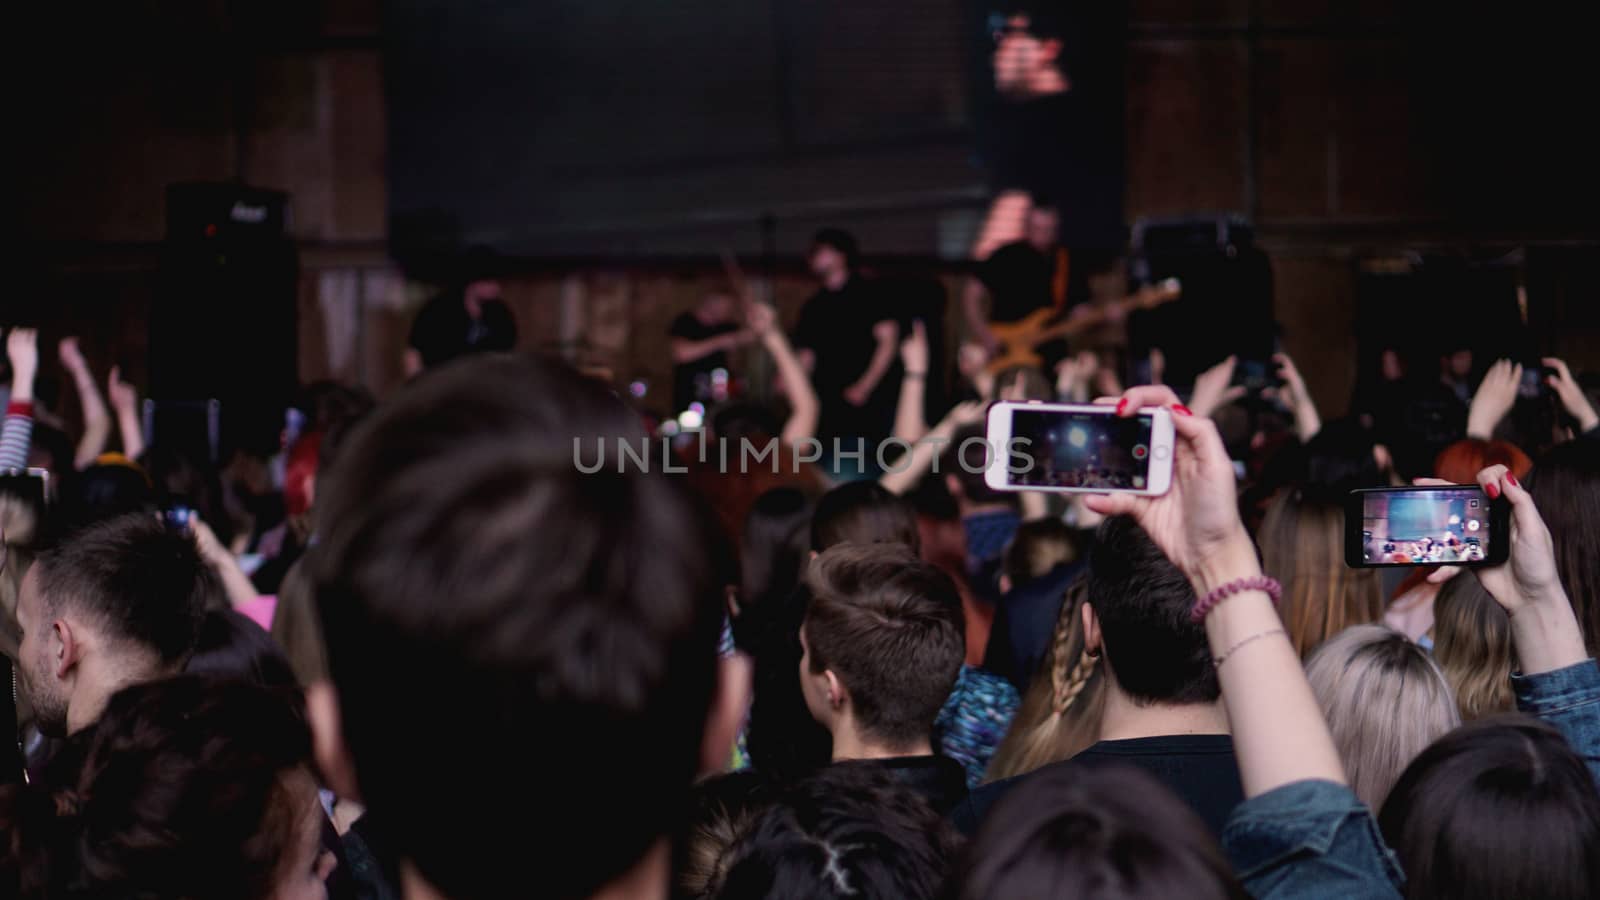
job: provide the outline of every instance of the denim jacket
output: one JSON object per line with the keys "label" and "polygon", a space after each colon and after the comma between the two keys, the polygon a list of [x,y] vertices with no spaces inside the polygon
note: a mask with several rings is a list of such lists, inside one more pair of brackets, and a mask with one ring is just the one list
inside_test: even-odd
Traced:
{"label": "denim jacket", "polygon": [[[1399,898],[1405,881],[1396,858],[1384,842],[1373,815],[1347,787],[1324,781],[1305,781],[1287,785],[1246,800],[1234,812],[1222,834],[1223,847],[1248,892],[1257,900],[1287,900],[1291,898]],[[1530,676],[1512,676],[1518,708],[1558,727],[1600,781],[1600,666],[1592,660],[1562,669]]]}
{"label": "denim jacket", "polygon": [[1512,684],[1518,709],[1533,715],[1557,728],[1587,765],[1596,780],[1600,783],[1600,667],[1593,658],[1585,662],[1554,671],[1531,676],[1512,675]]}

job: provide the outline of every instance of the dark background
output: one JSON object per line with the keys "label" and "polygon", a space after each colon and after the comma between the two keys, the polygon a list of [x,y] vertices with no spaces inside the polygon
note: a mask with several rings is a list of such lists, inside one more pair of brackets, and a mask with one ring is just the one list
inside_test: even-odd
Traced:
{"label": "dark background", "polygon": [[[562,46],[561,67],[613,71],[573,93],[630,108],[611,128],[594,113],[560,112],[583,127],[544,136],[564,157],[561,179],[523,167],[496,126],[427,124],[428,105],[392,106],[434,76],[453,90],[470,84],[396,62],[417,36],[402,13],[425,7],[357,0],[132,0],[120,3],[22,5],[9,19],[13,203],[6,206],[15,254],[0,320],[34,319],[53,337],[77,330],[98,372],[118,358],[142,382],[164,230],[164,193],[171,182],[238,180],[291,195],[290,233],[300,260],[294,302],[301,378],[336,376],[383,389],[399,380],[399,345],[424,293],[393,261],[403,222],[432,203],[407,197],[407,172],[434,164],[473,199],[529,179],[556,186],[505,205],[549,211],[578,209],[606,228],[551,232],[535,217],[479,221],[447,209],[464,229],[525,229],[536,257],[506,283],[526,347],[582,348],[626,378],[666,379],[665,325],[722,277],[712,254],[727,244],[758,253],[762,209],[781,211],[769,291],[789,319],[811,287],[797,267],[812,226],[830,220],[857,222],[867,251],[919,255],[953,287],[960,270],[938,263],[964,248],[985,202],[971,128],[973,77],[961,22],[969,6],[928,2],[504,3],[505,15],[567,16],[505,46]],[[1124,60],[1126,221],[1224,209],[1250,218],[1271,261],[1282,337],[1327,413],[1342,411],[1356,376],[1358,311],[1392,330],[1423,334],[1445,322],[1474,324],[1444,277],[1424,296],[1415,285],[1419,271],[1498,269],[1527,287],[1534,348],[1600,368],[1600,263],[1591,13],[1581,4],[1540,2],[1493,6],[1392,0],[1128,0]],[[566,101],[547,83],[536,102],[484,93],[483,110],[529,131]],[[789,57],[789,89],[775,87],[780,46]],[[828,15],[864,17],[850,28],[818,29]],[[848,187],[807,210],[819,184]],[[237,312],[249,297],[216,296],[224,313]],[[503,159],[506,169],[451,161]],[[471,42],[447,29],[439,46]],[[638,58],[650,77],[620,64]]]}

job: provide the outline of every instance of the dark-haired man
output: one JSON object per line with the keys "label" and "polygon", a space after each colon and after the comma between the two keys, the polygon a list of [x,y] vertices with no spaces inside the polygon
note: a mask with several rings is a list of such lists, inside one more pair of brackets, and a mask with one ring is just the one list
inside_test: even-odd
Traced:
{"label": "dark-haired man", "polygon": [[574,446],[643,438],[639,418],[601,384],[548,361],[485,354],[433,372],[409,384],[357,428],[318,487],[319,542],[306,557],[325,642],[330,683],[311,686],[307,702],[323,770],[340,794],[363,802],[400,864],[403,897],[433,900],[532,895],[565,899],[665,896],[669,880],[671,831],[696,773],[726,764],[748,695],[748,674],[738,660],[717,661],[722,609],[720,585],[707,558],[709,530],[668,478],[632,466],[581,474]]}
{"label": "dark-haired man", "polygon": [[[1105,667],[1107,695],[1098,742],[1075,757],[1052,766],[1087,766],[1117,762],[1143,767],[1185,801],[1218,835],[1233,807],[1243,800],[1228,722],[1219,700],[1220,690],[1203,627],[1189,619],[1196,599],[1189,581],[1130,517],[1115,517],[1103,523],[1089,554],[1088,599],[1083,608],[1086,650]],[[952,815],[957,826],[970,835],[994,803],[1010,789],[1026,785],[1029,774],[987,785],[974,792]]]}
{"label": "dark-haired man", "polygon": [[801,634],[803,653],[800,664],[802,690],[813,717],[832,734],[832,759],[886,770],[921,793],[936,809],[947,810],[966,794],[965,775],[959,763],[933,752],[933,726],[960,673],[965,653],[964,623],[959,595],[949,578],[901,544],[843,544],[827,549],[814,560],[805,577],[811,596]]}
{"label": "dark-haired man", "polygon": [[78,732],[98,720],[110,696],[125,687],[178,674],[195,648],[207,604],[222,604],[221,586],[191,537],[169,529],[150,514],[130,514],[92,525],[40,557],[22,579],[16,616],[21,635],[17,663],[17,688],[33,711],[35,724],[44,735],[60,737]]}
{"label": "dark-haired man", "polygon": [[[897,351],[899,329],[893,312],[875,289],[857,272],[859,252],[854,236],[837,229],[823,229],[814,238],[807,261],[822,288],[803,306],[793,339],[803,365],[809,370],[821,407],[818,433],[833,474],[849,478],[873,469],[877,444],[888,436],[899,385]],[[844,460],[842,464],[832,456],[836,440]]]}

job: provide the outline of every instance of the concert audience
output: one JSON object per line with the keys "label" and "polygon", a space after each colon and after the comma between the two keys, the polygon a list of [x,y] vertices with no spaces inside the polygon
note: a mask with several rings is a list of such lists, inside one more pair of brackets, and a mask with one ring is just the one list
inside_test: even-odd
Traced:
{"label": "concert audience", "polygon": [[[675,323],[674,359],[702,371],[735,346],[762,345],[788,410],[701,395],[687,369],[676,398],[709,401],[703,434],[780,440],[784,469],[813,436],[869,439],[862,466],[825,464],[770,480],[699,469],[684,478],[626,467],[579,472],[572,443],[642,439],[646,419],[606,386],[552,361],[506,355],[516,329],[487,268],[432,303],[412,334],[414,378],[362,421],[371,399],[329,383],[308,389],[286,421],[280,476],[262,455],[249,474],[144,435],[134,387],[113,367],[103,396],[75,337],[56,344],[82,423],[67,423],[40,368],[38,332],[4,323],[8,367],[0,471],[46,462],[53,477],[42,507],[17,495],[28,475],[8,472],[0,497],[0,643],[17,690],[0,727],[0,896],[313,898],[640,897],[1589,897],[1600,895],[1600,416],[1565,362],[1543,359],[1551,427],[1530,431],[1526,371],[1503,359],[1474,381],[1473,353],[1451,336],[1419,385],[1390,353],[1380,378],[1363,373],[1356,417],[1323,422],[1292,359],[1273,356],[1279,384],[1246,388],[1234,356],[1199,374],[1187,407],[1167,386],[1133,386],[1118,411],[1167,406],[1177,434],[1173,487],[1165,496],[1094,495],[1065,507],[990,489],[982,475],[983,402],[1095,396],[1128,372],[1120,360],[1067,353],[1051,379],[1037,366],[993,372],[983,349],[960,352],[976,401],[953,406],[931,429],[926,383],[942,351],[862,273],[853,237],[832,229],[817,234],[808,262],[821,283],[789,345],[774,308],[751,302],[739,281]],[[1504,565],[1383,572],[1345,565],[1345,495],[1422,476],[1478,485],[1511,505],[1511,557]],[[1031,248],[1026,304],[995,314],[964,304],[978,344],[997,342],[987,323],[1061,302],[1053,242]],[[1047,22],[1006,18],[1007,58],[1027,45],[1060,52]],[[891,433],[909,446],[877,480],[874,443]],[[1040,235],[1052,211],[1031,200]]]}

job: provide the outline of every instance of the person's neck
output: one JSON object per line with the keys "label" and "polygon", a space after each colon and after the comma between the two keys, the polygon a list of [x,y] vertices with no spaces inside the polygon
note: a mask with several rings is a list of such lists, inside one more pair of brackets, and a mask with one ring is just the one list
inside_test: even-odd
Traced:
{"label": "person's neck", "polygon": [[111,697],[124,688],[174,675],[176,672],[150,662],[129,663],[99,659],[84,660],[70,699],[67,711],[67,734],[75,734],[98,721]]}
{"label": "person's neck", "polygon": [[1114,679],[1108,679],[1108,689],[1099,735],[1101,741],[1124,740],[1176,735],[1230,734],[1229,722],[1220,700],[1212,703],[1139,705],[1116,685]]}
{"label": "person's neck", "polygon": [[933,755],[931,741],[927,739],[899,744],[886,742],[862,734],[850,721],[844,721],[833,732],[832,761],[837,762],[848,760],[874,760]]}
{"label": "person's neck", "polygon": [[[669,896],[670,866],[668,841],[664,838],[657,841],[631,869],[593,894],[588,900],[664,900]],[[401,865],[401,900],[449,900],[448,896],[427,882],[410,862]]]}
{"label": "person's neck", "polygon": [[843,289],[850,280],[851,274],[849,269],[829,273],[822,278],[822,282],[825,288],[830,291],[838,291]]}

